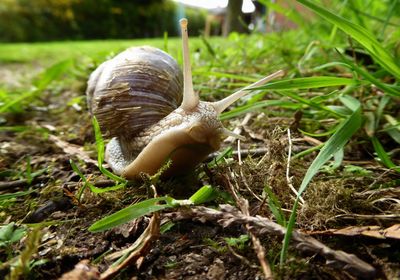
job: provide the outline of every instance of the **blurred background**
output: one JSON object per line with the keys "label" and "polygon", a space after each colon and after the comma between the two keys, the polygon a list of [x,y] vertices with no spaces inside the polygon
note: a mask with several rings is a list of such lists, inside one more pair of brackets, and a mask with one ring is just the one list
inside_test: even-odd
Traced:
{"label": "blurred background", "polygon": [[162,37],[166,31],[169,36],[179,36],[178,19],[184,17],[190,18],[190,35],[204,34],[205,36],[216,35],[226,36],[233,31],[244,33],[254,31],[266,32],[296,27],[295,23],[287,18],[283,13],[268,12],[268,8],[275,4],[275,7],[288,8],[287,11],[304,9],[296,1],[266,0],[262,1],[240,0],[142,0],[54,0],[1,0],[0,5],[0,42],[26,42],[98,39],[122,39],[139,38]]}

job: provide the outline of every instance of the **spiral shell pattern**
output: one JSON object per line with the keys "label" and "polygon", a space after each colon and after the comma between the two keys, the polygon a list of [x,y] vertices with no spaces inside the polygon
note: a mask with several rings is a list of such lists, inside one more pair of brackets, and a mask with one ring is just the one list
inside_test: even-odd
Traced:
{"label": "spiral shell pattern", "polygon": [[88,82],[87,92],[89,108],[92,114],[97,118],[102,130],[107,136],[129,138],[133,138],[145,129],[158,122],[178,107],[182,103],[183,75],[176,61],[168,54],[158,49],[147,47],[132,47],[103,63],[92,73]]}

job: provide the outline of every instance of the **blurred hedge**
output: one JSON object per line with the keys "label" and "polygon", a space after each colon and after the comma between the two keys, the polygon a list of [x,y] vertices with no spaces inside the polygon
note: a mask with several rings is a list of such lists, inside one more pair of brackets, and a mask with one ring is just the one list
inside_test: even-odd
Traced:
{"label": "blurred hedge", "polygon": [[[7,42],[63,40],[92,39],[119,38],[134,38],[157,37],[163,36],[164,30],[171,36],[178,35],[178,15],[183,15],[178,4],[169,0],[49,0],[0,0],[0,41]],[[205,15],[204,11],[185,9],[186,16],[190,19],[191,29],[191,35],[195,35],[204,28]]]}

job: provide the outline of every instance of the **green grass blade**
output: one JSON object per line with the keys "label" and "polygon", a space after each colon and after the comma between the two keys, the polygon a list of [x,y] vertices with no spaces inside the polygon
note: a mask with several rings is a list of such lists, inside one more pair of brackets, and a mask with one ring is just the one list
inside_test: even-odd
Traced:
{"label": "green grass blade", "polygon": [[277,92],[277,93],[291,98],[303,104],[321,111],[325,111],[329,113],[338,117],[339,117],[343,116],[337,112],[333,110],[328,107],[321,105],[318,103],[316,103],[309,99],[304,98],[293,92],[285,91],[279,91],[281,92]]}
{"label": "green grass blade", "polygon": [[168,32],[166,31],[164,31],[163,35],[164,43],[163,41],[164,45],[163,48],[164,52],[168,53]]}
{"label": "green grass blade", "polygon": [[313,152],[321,149],[324,145],[324,143],[320,144],[316,146],[314,146],[308,149],[302,151],[292,156],[292,159],[299,158],[301,158],[309,154],[313,153]]}
{"label": "green grass blade", "polygon": [[[148,199],[125,208],[96,222],[89,227],[89,231],[93,232],[97,232],[106,230],[130,221],[137,218],[142,216],[148,214],[168,208],[175,207],[170,202],[171,199],[167,197],[156,198]],[[161,202],[167,202],[164,204],[158,204]]]}
{"label": "green grass blade", "polygon": [[265,186],[264,188],[264,192],[267,194],[268,198],[268,205],[270,209],[278,224],[283,225],[281,226],[286,226],[286,219],[284,213],[283,213],[281,204],[278,199],[272,191],[269,186]]}
{"label": "green grass blade", "polygon": [[387,84],[382,82],[371,74],[355,64],[353,62],[346,58],[339,52],[338,52],[349,67],[365,79],[375,85],[389,95],[395,96],[398,97],[400,96],[400,91],[390,85]]}
{"label": "green grass blade", "polygon": [[230,119],[231,118],[244,114],[248,112],[253,112],[258,109],[270,106],[278,106],[282,108],[301,109],[303,106],[300,104],[298,104],[291,102],[279,100],[265,100],[267,101],[262,101],[256,102],[252,104],[248,104],[241,106],[235,108],[226,112],[222,113],[220,116],[220,120]]}
{"label": "green grass blade", "polygon": [[68,59],[57,63],[43,71],[39,76],[34,83],[38,90],[40,91],[44,89],[52,82],[57,79],[58,79],[69,70],[72,68],[73,64],[73,60],[72,59]]}
{"label": "green grass blade", "polygon": [[356,40],[373,56],[374,60],[378,63],[390,73],[400,80],[400,68],[394,59],[391,55],[377,40],[369,31],[362,27],[353,23],[342,17],[336,15],[327,10],[322,7],[315,4],[310,1],[306,0],[299,0],[297,1],[306,6],[322,17],[326,20],[337,26],[347,34],[351,36]]}
{"label": "green grass blade", "polygon": [[400,172],[400,167],[393,163],[388,154],[384,149],[378,138],[374,137],[372,137],[371,140],[372,143],[375,151],[377,155],[383,164],[387,167],[395,170],[398,172]]}
{"label": "green grass blade", "polygon": [[105,145],[102,136],[99,124],[96,118],[97,117],[93,117],[92,121],[94,129],[95,134],[96,146],[98,157],[98,166],[100,171],[106,176],[115,181],[125,184],[127,183],[127,180],[121,177],[114,174],[108,170],[103,167],[104,157]]}
{"label": "green grass blade", "polygon": [[30,99],[37,95],[40,92],[36,90],[32,90],[21,94],[15,97],[1,105],[0,109],[0,113],[2,113],[6,112],[11,108],[16,105],[22,102],[23,101]]}
{"label": "green grass blade", "polygon": [[205,185],[193,194],[189,199],[195,205],[204,203],[212,200],[215,199],[216,195],[216,193],[214,189],[211,185]]}
{"label": "green grass blade", "polygon": [[207,50],[210,55],[215,59],[217,57],[216,53],[211,45],[205,36],[201,36],[201,39]]}
{"label": "green grass blade", "polygon": [[296,89],[305,89],[316,88],[338,86],[357,85],[360,83],[353,79],[346,78],[342,78],[327,76],[320,76],[318,77],[312,77],[289,79],[285,79],[269,83],[256,89],[260,89],[277,90]]}
{"label": "green grass blade", "polygon": [[[361,104],[353,98],[348,98],[347,96],[346,105],[353,107],[354,104],[358,104],[350,117],[344,120],[335,133],[329,139],[325,144],[307,171],[300,186],[296,200],[292,209],[283,243],[280,259],[281,265],[285,262],[288,248],[297,215],[296,213],[300,196],[304,192],[314,176],[315,176],[323,165],[338,151],[344,147],[351,137],[361,126],[362,121],[361,108]],[[346,99],[346,96],[341,98]]]}
{"label": "green grass blade", "polygon": [[382,31],[380,33],[383,38],[385,31],[389,23],[391,18],[395,12],[396,10],[396,6],[398,6],[398,4],[399,0],[392,0],[392,2],[389,8],[388,7],[388,12],[382,28]]}
{"label": "green grass blade", "polygon": [[334,127],[334,128],[322,133],[314,133],[303,131],[305,130],[298,129],[301,133],[307,136],[316,137],[324,137],[328,136],[332,134],[336,131],[336,127]]}
{"label": "green grass blade", "polygon": [[80,177],[84,184],[83,185],[78,192],[76,196],[79,202],[80,200],[84,190],[88,187],[94,193],[98,194],[110,191],[118,190],[119,189],[125,187],[125,184],[120,184],[113,186],[109,187],[99,188],[90,183],[80,170],[79,168],[71,158],[70,160],[70,164],[74,172]]}
{"label": "green grass blade", "polygon": [[387,122],[384,126],[383,132],[384,131],[386,131],[387,132],[389,136],[391,136],[393,140],[400,144],[400,123],[394,118],[390,115],[385,114],[384,117]]}
{"label": "green grass blade", "polygon": [[257,78],[254,78],[236,74],[233,74],[221,72],[212,71],[199,69],[195,69],[197,70],[193,70],[193,75],[199,75],[208,77],[213,76],[219,78],[225,78],[248,82],[252,83],[258,80]]}
{"label": "green grass blade", "polygon": [[22,191],[13,193],[1,194],[0,197],[0,201],[9,199],[18,197],[27,195],[33,192],[34,192],[34,190],[31,190],[27,191]]}
{"label": "green grass blade", "polygon": [[233,151],[232,147],[228,146],[226,149],[221,152],[211,161],[207,164],[208,168],[213,168],[217,166],[224,158],[227,158],[232,156],[232,151]]}

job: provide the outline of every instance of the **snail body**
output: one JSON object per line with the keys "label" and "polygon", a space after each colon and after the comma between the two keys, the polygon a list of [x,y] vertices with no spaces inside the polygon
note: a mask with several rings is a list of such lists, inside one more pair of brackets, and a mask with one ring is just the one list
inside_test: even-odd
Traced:
{"label": "snail body", "polygon": [[166,53],[158,49],[150,47],[137,47],[128,49],[100,65],[91,75],[88,82],[87,95],[89,107],[92,115],[96,116],[102,130],[107,136],[112,137],[106,148],[105,158],[115,173],[129,179],[137,178],[142,171],[153,176],[168,159],[172,159],[172,164],[166,171],[165,176],[171,176],[184,173],[193,168],[211,153],[218,150],[224,137],[232,135],[238,138],[243,138],[225,129],[219,119],[219,114],[231,104],[244,95],[248,88],[261,85],[274,78],[283,74],[281,70],[217,102],[210,102],[200,101],[198,95],[193,89],[189,57],[187,30],[187,21],[184,19],[180,21],[182,30],[184,71],[182,72],[174,59]]}

